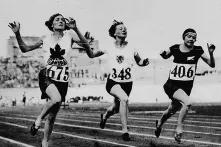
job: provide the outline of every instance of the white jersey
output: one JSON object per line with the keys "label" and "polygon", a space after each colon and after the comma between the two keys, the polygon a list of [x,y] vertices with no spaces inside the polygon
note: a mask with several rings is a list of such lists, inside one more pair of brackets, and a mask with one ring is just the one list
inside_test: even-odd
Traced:
{"label": "white jersey", "polygon": [[47,70],[47,76],[52,79],[56,81],[63,82],[68,82],[69,76],[69,68],[68,64],[69,60],[69,51],[71,48],[72,44],[72,40],[76,42],[79,42],[80,40],[76,33],[72,30],[67,30],[69,31],[65,31],[63,37],[58,40],[55,40],[52,35],[53,34],[48,35],[44,38],[41,40],[43,40],[44,60]]}
{"label": "white jersey", "polygon": [[129,82],[133,81],[133,73],[134,57],[134,49],[129,46],[128,45],[123,48],[116,48],[115,44],[113,47],[113,48],[108,50],[108,62],[110,70],[110,73],[109,78],[117,82]]}

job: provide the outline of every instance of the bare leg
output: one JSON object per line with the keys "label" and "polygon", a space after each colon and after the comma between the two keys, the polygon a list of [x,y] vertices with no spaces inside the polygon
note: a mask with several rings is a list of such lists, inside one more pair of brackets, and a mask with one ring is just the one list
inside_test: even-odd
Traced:
{"label": "bare leg", "polygon": [[119,112],[119,108],[120,104],[119,100],[116,98],[114,99],[114,103],[109,107],[104,115],[104,119],[107,119],[113,115]]}
{"label": "bare leg", "polygon": [[176,130],[177,133],[182,133],[183,131],[183,123],[188,111],[188,110],[190,107],[189,97],[183,90],[179,89],[174,93],[173,97],[182,103],[182,107],[180,111],[180,113],[178,119],[178,124]]}
{"label": "bare leg", "polygon": [[167,120],[168,119],[178,111],[181,107],[182,106],[181,103],[180,104],[177,100],[173,100],[170,104],[167,110],[165,111],[164,112],[160,120],[159,119],[159,123],[158,127],[161,128],[162,128],[163,125]]}
{"label": "bare leg", "polygon": [[128,103],[128,97],[126,93],[124,91],[118,83],[117,85],[115,85],[112,87],[110,92],[111,94],[112,95],[120,100],[120,115],[122,126],[122,131],[123,133],[127,133],[128,132],[127,125],[127,117],[128,113],[127,115]]}
{"label": "bare leg", "polygon": [[37,118],[35,123],[36,127],[40,126],[41,124],[42,118],[43,120],[48,113],[49,113],[51,108],[55,105],[60,103],[61,102],[61,98],[60,94],[58,90],[54,84],[51,84],[47,87],[46,92],[47,94],[50,98],[49,102],[48,100],[47,102],[44,106],[40,114]]}
{"label": "bare leg", "polygon": [[45,122],[44,131],[44,136],[42,142],[42,146],[44,147],[48,147],[48,142],[53,129],[54,123],[58,112],[60,108],[60,104],[59,103],[55,105],[54,105],[51,110],[48,114],[48,116]]}
{"label": "bare leg", "polygon": [[164,112],[160,120],[159,119],[159,124],[157,120],[156,122],[156,126],[155,135],[157,138],[160,136],[163,124],[168,120],[166,119],[168,119],[178,111],[181,107],[182,106],[180,102],[174,99],[173,99],[167,110]]}

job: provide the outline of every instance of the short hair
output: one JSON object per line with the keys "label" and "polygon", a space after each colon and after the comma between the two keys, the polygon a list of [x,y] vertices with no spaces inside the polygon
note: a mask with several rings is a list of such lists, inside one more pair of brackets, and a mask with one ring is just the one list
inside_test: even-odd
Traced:
{"label": "short hair", "polygon": [[114,37],[112,38],[117,38],[113,35],[115,34],[116,26],[123,24],[123,22],[118,21],[114,20],[113,23],[109,29],[109,36]]}
{"label": "short hair", "polygon": [[187,33],[192,32],[192,33],[196,33],[196,31],[194,30],[195,29],[189,28],[185,30],[182,35],[183,41],[184,39],[187,34]]}
{"label": "short hair", "polygon": [[[49,18],[50,19],[46,21],[45,24],[51,32],[52,30],[53,32],[53,28],[52,25],[55,18],[56,17],[60,15],[60,16],[64,16],[62,14],[58,13],[54,14]],[[69,29],[67,25],[66,24],[66,20],[65,23],[65,30],[68,30]]]}

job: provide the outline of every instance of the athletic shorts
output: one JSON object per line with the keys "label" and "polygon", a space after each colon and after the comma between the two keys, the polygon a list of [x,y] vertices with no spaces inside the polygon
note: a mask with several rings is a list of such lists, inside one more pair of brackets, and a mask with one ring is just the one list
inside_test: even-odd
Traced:
{"label": "athletic shorts", "polygon": [[133,82],[117,82],[113,80],[108,78],[106,84],[106,91],[110,94],[111,89],[114,85],[119,84],[126,94],[129,96],[132,89]]}
{"label": "athletic shorts", "polygon": [[46,90],[47,88],[50,84],[54,84],[57,88],[61,96],[62,102],[66,101],[65,100],[65,99],[67,92],[68,86],[68,82],[58,82],[53,80],[46,76],[46,68],[45,68],[41,70],[39,74],[39,86],[42,93],[41,98],[42,99],[47,99],[50,97],[46,94]]}
{"label": "athletic shorts", "polygon": [[175,82],[171,80],[169,80],[164,84],[163,88],[164,86],[164,90],[166,94],[167,94],[170,99],[173,99],[173,96],[175,92],[179,89],[181,89],[189,96],[191,92],[192,88],[193,85],[188,83],[183,83]]}

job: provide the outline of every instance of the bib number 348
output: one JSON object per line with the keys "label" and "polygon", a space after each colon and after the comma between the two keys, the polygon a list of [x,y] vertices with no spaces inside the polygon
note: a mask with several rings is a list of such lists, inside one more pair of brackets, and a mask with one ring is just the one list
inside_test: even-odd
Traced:
{"label": "bib number 348", "polygon": [[115,79],[118,78],[121,80],[128,80],[131,78],[131,74],[130,71],[131,73],[131,68],[128,68],[124,69],[124,68],[119,71],[121,72],[116,72],[118,71],[114,68],[111,70],[113,70],[112,77],[113,78]]}
{"label": "bib number 348", "polygon": [[47,76],[52,79],[56,81],[64,82],[68,82],[69,77],[68,66],[54,66],[48,65],[47,68]]}

